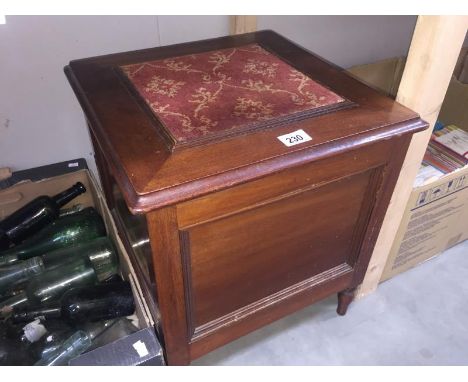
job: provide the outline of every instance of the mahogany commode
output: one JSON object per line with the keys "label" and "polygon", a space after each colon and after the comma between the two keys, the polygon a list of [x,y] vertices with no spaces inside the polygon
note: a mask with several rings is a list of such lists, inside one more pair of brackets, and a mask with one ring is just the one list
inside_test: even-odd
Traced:
{"label": "mahogany commode", "polygon": [[230,341],[334,293],[338,293],[338,314],[345,314],[355,289],[362,281],[412,134],[428,127],[417,114],[352,78],[342,70],[271,31],[260,32],[71,61],[64,70],[87,117],[98,168],[107,201],[114,214],[120,233],[141,279],[143,291],[150,300],[169,364],[185,364]]}

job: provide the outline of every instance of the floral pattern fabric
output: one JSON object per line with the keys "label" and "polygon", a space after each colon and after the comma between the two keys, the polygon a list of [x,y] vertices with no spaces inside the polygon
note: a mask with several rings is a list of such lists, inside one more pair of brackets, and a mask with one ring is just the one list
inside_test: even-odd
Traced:
{"label": "floral pattern fabric", "polygon": [[180,143],[188,142],[216,133],[238,130],[242,131],[276,118],[307,112],[314,113],[320,108],[344,102],[343,98],[324,87],[256,44],[250,44],[244,46],[128,65],[121,67],[126,76],[175,140]]}

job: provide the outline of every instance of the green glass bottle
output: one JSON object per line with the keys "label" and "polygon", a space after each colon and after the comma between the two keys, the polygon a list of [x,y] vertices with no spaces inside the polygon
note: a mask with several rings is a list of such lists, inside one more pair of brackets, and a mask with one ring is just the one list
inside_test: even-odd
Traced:
{"label": "green glass bottle", "polygon": [[69,260],[58,266],[44,272],[32,278],[28,283],[24,292],[9,299],[0,304],[0,316],[6,317],[15,310],[27,307],[37,307],[60,298],[65,291],[75,287],[94,284],[104,280],[114,274],[118,272],[118,259],[115,252],[110,252],[105,256],[99,257],[92,260],[86,256],[80,256]]}
{"label": "green glass bottle", "polygon": [[104,223],[102,219],[94,208],[89,207],[81,211],[58,219],[20,244],[14,247],[0,253],[0,266],[10,264],[33,257],[43,255],[48,252],[61,248],[88,241],[106,234]]}
{"label": "green glass bottle", "polygon": [[61,264],[69,259],[80,256],[88,256],[95,266],[102,264],[102,259],[112,256],[117,256],[115,248],[111,239],[107,237],[99,237],[91,241],[76,245],[58,249],[41,256],[34,257],[14,264],[0,267],[0,294],[5,293],[8,289],[13,287],[18,283],[26,281],[36,275]]}

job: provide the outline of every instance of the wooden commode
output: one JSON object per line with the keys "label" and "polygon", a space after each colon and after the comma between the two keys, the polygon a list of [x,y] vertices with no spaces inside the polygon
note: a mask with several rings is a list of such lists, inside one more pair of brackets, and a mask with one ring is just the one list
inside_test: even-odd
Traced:
{"label": "wooden commode", "polygon": [[132,258],[164,344],[168,364],[185,364],[228,342],[332,294],[338,293],[338,314],[345,314],[355,289],[362,281],[412,134],[428,127],[417,114],[350,77],[341,69],[321,59],[272,31],[260,32],[71,61],[65,71],[87,118],[106,199],[115,216],[123,240]]}

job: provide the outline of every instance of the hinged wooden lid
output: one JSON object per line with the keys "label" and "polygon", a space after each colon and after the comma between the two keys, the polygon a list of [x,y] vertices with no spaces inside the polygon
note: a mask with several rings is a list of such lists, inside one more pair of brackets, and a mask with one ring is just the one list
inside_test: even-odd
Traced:
{"label": "hinged wooden lid", "polygon": [[[357,148],[379,140],[424,129],[427,125],[419,119],[417,114],[352,78],[339,68],[319,58],[272,31],[262,31],[254,33],[109,55],[73,61],[64,69],[89,121],[91,133],[96,139],[132,212],[143,212],[202,195],[307,162]],[[285,145],[278,137],[301,130],[310,138],[292,146]]]}

